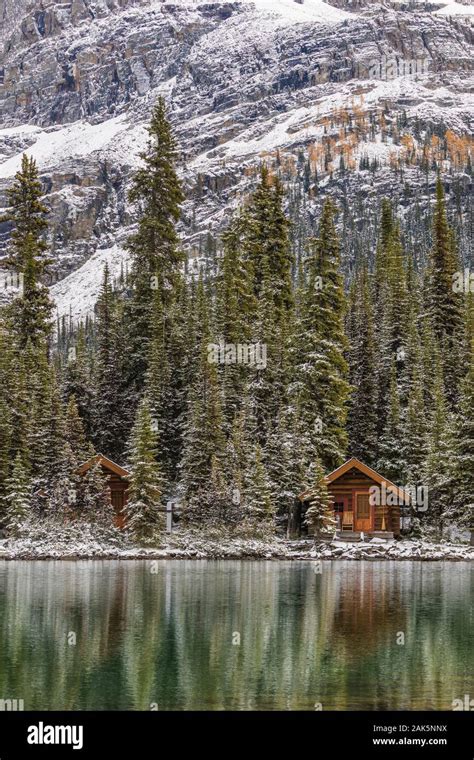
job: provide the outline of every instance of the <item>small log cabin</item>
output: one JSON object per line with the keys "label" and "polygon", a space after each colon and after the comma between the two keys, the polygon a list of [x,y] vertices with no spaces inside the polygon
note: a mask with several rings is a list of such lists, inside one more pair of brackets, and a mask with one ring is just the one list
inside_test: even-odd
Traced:
{"label": "small log cabin", "polygon": [[[360,533],[386,536],[400,536],[400,509],[410,504],[409,494],[357,459],[352,457],[325,477],[324,481],[332,499],[338,533]],[[299,536],[304,528],[304,517],[308,504],[306,491],[298,496],[299,502],[289,520],[288,531],[289,536]]]}
{"label": "small log cabin", "polygon": [[78,469],[78,474],[83,475],[93,466],[97,463],[100,463],[103,473],[107,478],[111,496],[111,502],[115,512],[115,523],[117,527],[123,528],[125,524],[125,517],[122,511],[126,504],[127,500],[127,493],[130,483],[130,473],[126,470],[102,454],[99,453],[81,465]]}

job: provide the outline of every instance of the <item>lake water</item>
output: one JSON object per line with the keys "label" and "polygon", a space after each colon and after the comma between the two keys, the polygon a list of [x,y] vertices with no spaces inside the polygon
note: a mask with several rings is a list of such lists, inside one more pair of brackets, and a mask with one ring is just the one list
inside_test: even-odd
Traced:
{"label": "lake water", "polygon": [[393,562],[324,562],[321,569],[313,562],[243,561],[140,561],[0,562],[0,699],[23,699],[25,710],[120,709],[230,710],[255,709],[279,710],[450,709],[453,699],[474,698],[473,658],[473,613],[474,565],[467,563]]}

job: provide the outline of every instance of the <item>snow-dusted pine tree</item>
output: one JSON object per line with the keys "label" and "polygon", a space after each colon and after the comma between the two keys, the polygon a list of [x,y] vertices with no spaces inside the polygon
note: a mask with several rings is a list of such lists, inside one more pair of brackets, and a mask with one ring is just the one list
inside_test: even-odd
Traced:
{"label": "snow-dusted pine tree", "polygon": [[9,240],[7,264],[18,274],[23,274],[23,284],[21,296],[15,299],[12,308],[15,314],[15,327],[21,347],[25,347],[28,340],[37,345],[44,345],[51,332],[51,317],[53,306],[47,287],[43,284],[42,279],[50,262],[47,256],[47,245],[44,239],[47,228],[46,218],[48,210],[41,199],[43,191],[35,160],[23,153],[20,170],[16,173],[14,183],[6,192],[9,207],[6,213],[1,217],[1,221],[11,223],[13,228]]}
{"label": "snow-dusted pine tree", "polygon": [[13,468],[11,473],[6,482],[6,493],[5,497],[6,507],[6,524],[9,535],[18,536],[21,532],[22,526],[25,521],[31,514],[31,491],[27,471],[22,461],[20,454],[18,453],[13,464]]}
{"label": "snow-dusted pine tree", "polygon": [[460,528],[474,530],[474,340],[471,347],[470,364],[469,371],[461,383],[459,408],[455,420],[455,441],[454,472],[456,491],[451,505],[445,509],[443,516],[444,521],[454,521]]}
{"label": "snow-dusted pine tree", "polygon": [[344,330],[345,300],[340,264],[340,250],[334,222],[335,210],[333,202],[330,198],[324,203],[318,239],[313,242],[307,262],[307,279],[301,321],[301,332],[298,342],[297,388],[302,420],[310,437],[321,427],[323,432],[317,437],[313,437],[314,446],[310,461],[318,453],[325,468],[332,469],[342,462],[347,446],[346,420],[350,388],[348,381],[348,368],[345,355],[348,345]]}
{"label": "snow-dusted pine tree", "polygon": [[132,433],[129,450],[129,454],[131,472],[130,485],[125,513],[127,520],[127,526],[130,534],[135,540],[140,542],[151,540],[159,535],[162,527],[162,520],[160,512],[162,493],[162,476],[157,460],[157,443],[148,399],[144,397],[140,403],[135,424]]}
{"label": "snow-dusted pine tree", "polygon": [[274,508],[271,490],[271,486],[263,459],[262,449],[258,443],[254,447],[253,461],[249,471],[245,479],[245,501],[246,511],[250,520],[258,524],[265,523],[269,528],[273,527],[274,515]]}
{"label": "snow-dusted pine tree", "polygon": [[356,304],[353,322],[353,333],[350,337],[351,343],[350,359],[351,371],[351,382],[354,388],[351,398],[348,420],[349,444],[349,452],[371,467],[375,464],[377,449],[377,382],[373,311],[371,303],[367,268],[363,267],[355,281]]}
{"label": "snow-dusted pine tree", "polygon": [[424,483],[428,489],[428,508],[426,514],[421,515],[422,527],[433,535],[440,541],[443,536],[444,524],[452,507],[455,488],[454,448],[453,423],[452,415],[446,402],[441,360],[438,353],[435,377],[433,385],[433,409],[429,419],[428,429],[426,462],[422,476]]}
{"label": "snow-dusted pine tree", "polygon": [[316,460],[310,467],[306,479],[309,484],[309,486],[306,496],[309,505],[306,512],[305,521],[309,531],[317,540],[326,535],[333,535],[337,524],[334,515],[332,501],[325,482],[323,469],[319,460]]}

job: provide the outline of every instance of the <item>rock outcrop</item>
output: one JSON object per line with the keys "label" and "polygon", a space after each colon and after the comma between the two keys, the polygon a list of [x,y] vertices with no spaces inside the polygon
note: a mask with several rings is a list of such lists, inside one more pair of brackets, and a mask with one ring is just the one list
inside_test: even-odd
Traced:
{"label": "rock outcrop", "polygon": [[[289,1],[211,2],[131,0],[0,0],[3,52],[0,56],[0,202],[25,150],[37,158],[51,211],[51,243],[59,279],[87,264],[97,250],[123,246],[135,217],[127,201],[127,186],[147,137],[145,126],[152,106],[159,94],[166,96],[180,151],[180,167],[188,198],[183,210],[182,232],[186,242],[197,249],[207,232],[218,233],[236,203],[255,182],[255,165],[280,153],[295,160],[312,145],[324,145],[338,127],[332,116],[344,110],[357,120],[357,112],[402,114],[408,132],[422,145],[424,130],[449,130],[461,138],[472,136],[473,68],[473,30],[466,16],[446,17],[429,12],[397,10],[373,4],[326,3],[321,0]],[[355,201],[408,187],[419,195],[420,173],[408,165],[403,177],[389,173],[392,147],[377,123],[370,146],[351,146],[351,172],[341,180],[333,169],[319,174],[320,196],[308,200],[308,224],[317,211],[322,195],[329,190],[347,198],[356,217]],[[386,77],[378,64],[393,59],[416,63],[415,68],[396,78]],[[378,157],[381,169],[377,176],[359,172],[363,150]],[[460,169],[460,185],[468,195],[472,189],[472,179]],[[0,250],[5,246],[9,229],[0,226]],[[470,205],[462,213],[473,213]]]}

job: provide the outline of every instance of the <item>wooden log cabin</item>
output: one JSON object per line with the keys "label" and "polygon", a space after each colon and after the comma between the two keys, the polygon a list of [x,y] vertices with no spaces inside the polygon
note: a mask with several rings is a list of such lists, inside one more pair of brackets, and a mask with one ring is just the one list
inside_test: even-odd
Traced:
{"label": "wooden log cabin", "polygon": [[[325,482],[332,500],[338,534],[369,534],[387,537],[400,535],[401,520],[400,515],[402,509],[410,504],[410,497],[408,493],[357,459],[353,457],[324,477]],[[290,516],[288,531],[289,536],[297,536],[305,531],[304,517],[308,504],[308,494],[304,491],[299,497],[299,502],[296,506],[294,515]]]}
{"label": "wooden log cabin", "polygon": [[111,498],[111,502],[115,512],[115,523],[117,527],[123,528],[125,524],[125,517],[123,514],[123,508],[125,507],[127,499],[127,493],[130,483],[130,473],[125,469],[114,462],[102,454],[99,453],[81,465],[78,469],[78,474],[83,475],[92,467],[99,462],[103,472],[107,479],[110,490]]}

